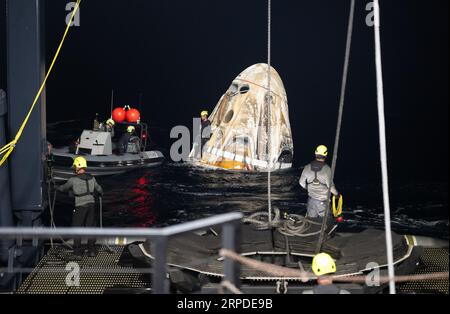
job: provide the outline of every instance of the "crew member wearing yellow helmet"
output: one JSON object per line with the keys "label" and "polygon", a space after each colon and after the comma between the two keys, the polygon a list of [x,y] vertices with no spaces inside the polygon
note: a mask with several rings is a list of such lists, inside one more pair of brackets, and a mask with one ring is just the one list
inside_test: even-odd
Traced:
{"label": "crew member wearing yellow helmet", "polygon": [[133,126],[128,126],[125,133],[122,135],[118,143],[119,153],[119,155],[122,155],[127,152],[128,148],[128,144],[131,138],[131,137],[135,131],[135,127]]}
{"label": "crew member wearing yellow helmet", "polygon": [[114,137],[114,133],[115,121],[111,118],[107,120],[105,124],[105,130],[106,132],[110,132],[111,134],[112,139]]}
{"label": "crew member wearing yellow helmet", "polygon": [[209,113],[207,112],[209,111],[202,111],[201,114],[201,151],[203,155],[203,149],[207,142],[210,140],[211,136],[211,123],[208,118]]}
{"label": "crew member wearing yellow helmet", "polygon": [[317,147],[315,154],[315,160],[304,168],[299,181],[302,188],[306,189],[308,193],[307,216],[311,218],[323,218],[327,209],[327,206],[330,206],[328,193],[331,186],[331,193],[336,196],[339,196],[339,193],[335,187],[331,179],[331,168],[326,163],[326,159],[328,155],[328,147],[321,145]]}
{"label": "crew member wearing yellow helmet", "polygon": [[[81,157],[77,157],[74,161],[73,166],[76,175],[69,179],[64,185],[57,187],[60,192],[67,192],[71,191],[75,197],[75,209],[73,213],[72,227],[96,227],[95,192],[102,196],[103,192],[101,187],[93,176],[87,173],[87,162],[85,158]],[[81,239],[78,238],[74,240],[74,253],[71,259],[74,260],[80,260],[84,251],[81,247]],[[92,257],[96,256],[97,252],[95,248],[95,239],[88,239],[88,254]]]}
{"label": "crew member wearing yellow helmet", "polygon": [[345,290],[341,290],[340,288],[333,284],[333,279],[332,274],[336,273],[336,264],[333,258],[329,254],[325,253],[321,253],[314,256],[312,264],[312,269],[313,273],[317,276],[317,286],[315,286],[313,290],[308,290],[302,293],[305,294],[349,294],[349,292]]}

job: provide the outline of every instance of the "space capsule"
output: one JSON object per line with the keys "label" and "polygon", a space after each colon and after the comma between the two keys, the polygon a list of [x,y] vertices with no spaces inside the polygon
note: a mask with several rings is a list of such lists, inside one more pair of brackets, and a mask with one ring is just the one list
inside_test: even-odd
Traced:
{"label": "space capsule", "polygon": [[[273,171],[292,167],[293,157],[293,144],[287,97],[283,83],[279,75],[275,69],[271,68],[270,81],[270,98],[269,94],[269,77],[268,72],[269,68],[267,64],[256,64],[246,69],[234,80],[229,88],[219,101],[210,117],[212,134],[208,142],[203,147],[195,164],[230,170],[251,171]],[[197,155],[192,151],[191,156]]]}

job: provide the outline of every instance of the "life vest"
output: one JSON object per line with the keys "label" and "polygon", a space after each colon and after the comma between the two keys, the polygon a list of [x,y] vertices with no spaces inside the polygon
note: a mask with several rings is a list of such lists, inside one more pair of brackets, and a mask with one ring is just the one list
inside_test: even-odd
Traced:
{"label": "life vest", "polygon": [[310,164],[311,169],[314,173],[314,179],[310,182],[306,181],[309,186],[310,184],[315,185],[320,185],[327,186],[327,184],[322,182],[318,179],[318,173],[326,166],[326,162],[314,161]]}
{"label": "life vest", "polygon": [[86,192],[81,194],[74,194],[76,198],[77,197],[82,197],[90,195],[94,195],[95,188],[94,186],[92,191],[90,191],[89,181],[90,182],[94,180],[94,178],[92,175],[88,174],[84,174],[77,177],[77,178],[84,181],[86,185]]}

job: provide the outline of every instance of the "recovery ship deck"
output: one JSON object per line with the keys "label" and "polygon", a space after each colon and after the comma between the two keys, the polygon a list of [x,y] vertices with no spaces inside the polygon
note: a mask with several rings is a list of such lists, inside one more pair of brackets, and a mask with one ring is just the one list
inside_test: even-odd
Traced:
{"label": "recovery ship deck", "polygon": [[[21,294],[100,294],[123,293],[151,293],[150,271],[135,267],[124,246],[113,246],[111,254],[104,245],[99,249],[99,254],[95,257],[83,256],[82,260],[77,262],[80,267],[80,277],[79,285],[75,285],[74,277],[70,275],[74,268],[65,268],[69,265],[66,260],[69,254],[66,248],[59,244],[48,250],[49,251],[27,277],[16,293]],[[420,264],[415,273],[419,274],[445,272],[449,270],[449,249],[425,248],[420,260]],[[428,280],[420,282],[397,284],[398,293],[405,294],[449,294],[449,279],[444,280]],[[212,292],[215,287],[211,286],[205,288],[203,292]],[[241,288],[245,293],[245,285]]]}

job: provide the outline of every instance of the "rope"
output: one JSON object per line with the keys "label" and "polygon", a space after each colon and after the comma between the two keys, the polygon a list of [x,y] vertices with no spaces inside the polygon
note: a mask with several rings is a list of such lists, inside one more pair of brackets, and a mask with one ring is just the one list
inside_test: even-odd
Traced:
{"label": "rope", "polygon": [[[330,202],[331,196],[331,188],[333,184],[337,164],[337,160],[339,148],[340,139],[342,124],[345,101],[346,90],[348,75],[350,59],[351,49],[353,30],[355,7],[355,0],[351,0],[351,4],[348,25],[345,57],[342,81],[340,98],[338,119],[336,133],[333,156],[331,171],[331,178],[330,185],[328,191],[328,197],[327,204],[331,203]],[[320,253],[325,238],[329,214],[330,214],[330,210],[329,206],[326,206],[326,209],[319,238],[316,249],[316,254]]]}
{"label": "rope", "polygon": [[267,106],[267,130],[268,128],[267,136],[268,136],[267,140],[267,144],[268,150],[267,148],[268,160],[268,192],[267,190],[268,196],[268,213],[269,221],[271,224],[272,216],[272,210],[271,187],[271,171],[272,167],[271,144],[271,104],[272,100],[271,91],[271,32],[272,16],[271,12],[272,8],[272,1],[268,0],[268,45],[267,49],[268,61],[268,97],[266,98]]}
{"label": "rope", "polygon": [[376,70],[377,80],[377,99],[379,122],[379,129],[380,151],[382,178],[385,224],[386,236],[387,256],[388,266],[389,264],[388,273],[390,278],[389,285],[391,294],[396,294],[395,283],[395,275],[393,263],[394,262],[391,226],[390,204],[388,172],[387,158],[386,129],[384,105],[383,79],[382,66],[381,49],[380,26],[380,11],[379,0],[374,1],[375,23],[374,29],[375,37]]}
{"label": "rope", "polygon": [[[266,263],[242,256],[230,250],[222,249],[219,253],[221,257],[229,258],[246,266],[266,273],[270,275],[282,278],[298,279],[305,283],[311,281],[317,280],[317,276],[309,272]],[[449,272],[440,272],[436,273],[402,276],[395,277],[395,282],[400,283],[417,281],[436,280],[448,280],[449,276]],[[336,275],[331,277],[334,282],[340,282],[367,283],[367,276],[340,276]],[[383,276],[376,279],[381,283],[387,283],[391,281],[390,277]]]}
{"label": "rope", "polygon": [[229,258],[246,266],[257,270],[262,271],[271,275],[279,277],[299,278],[302,280],[309,281],[310,276],[307,272],[303,272],[299,270],[294,269],[266,263],[262,262],[252,259],[244,257],[233,252],[228,250],[222,249],[219,253],[221,257]]}
{"label": "rope", "polygon": [[[50,222],[50,227],[56,229],[56,226],[54,218],[54,210],[56,201],[57,191],[55,188],[53,198],[52,200],[51,195],[51,184],[49,181],[48,186],[48,196],[49,202]],[[64,245],[71,250],[74,248],[69,244],[60,236],[58,237],[63,244]],[[51,246],[52,248],[54,247],[53,238],[52,236],[50,239]]]}
{"label": "rope", "polygon": [[[36,95],[27,115],[17,133],[14,139],[6,145],[0,149],[0,156],[3,155],[0,161],[0,167],[4,164],[9,156],[13,151],[22,135],[23,132],[34,109],[42,93],[48,79],[50,75],[62,48],[72,23],[69,22],[65,30],[64,34],[56,52],[53,59],[48,71]],[[77,2],[71,16],[70,21],[74,19],[76,12],[78,11],[81,0],[77,0]]]}
{"label": "rope", "polygon": [[311,227],[313,225],[320,225],[320,223],[313,222],[303,216],[297,215],[290,215],[289,218],[291,219],[281,219],[280,211],[277,207],[274,210],[274,217],[271,219],[268,218],[268,212],[258,212],[251,215],[243,219],[243,223],[251,223],[256,230],[267,230],[277,228],[278,232],[286,236],[291,237],[297,236],[298,237],[307,237],[317,235],[321,232],[319,231],[307,233],[307,232]]}
{"label": "rope", "polygon": [[[404,276],[399,276],[395,277],[395,282],[397,283],[414,282],[432,280],[448,280],[449,276],[449,272],[437,272],[439,273],[434,273],[414,275]],[[352,277],[350,276],[348,277],[333,277],[333,281],[340,282],[366,283],[368,279],[364,276],[356,276]],[[384,276],[377,279],[381,283],[387,283],[391,281],[390,276]]]}
{"label": "rope", "polygon": [[[99,197],[99,218],[100,228],[103,229],[103,201],[102,197]],[[110,247],[105,239],[103,244],[104,244],[107,249],[109,253],[114,253],[114,250]]]}
{"label": "rope", "polygon": [[[50,217],[50,227],[53,228],[54,221],[53,210],[53,203],[51,197],[51,185],[50,181],[49,181],[47,186],[48,192],[49,207]],[[51,248],[54,248],[53,237],[50,238]],[[56,199],[56,189],[55,191],[55,195],[54,199]]]}

